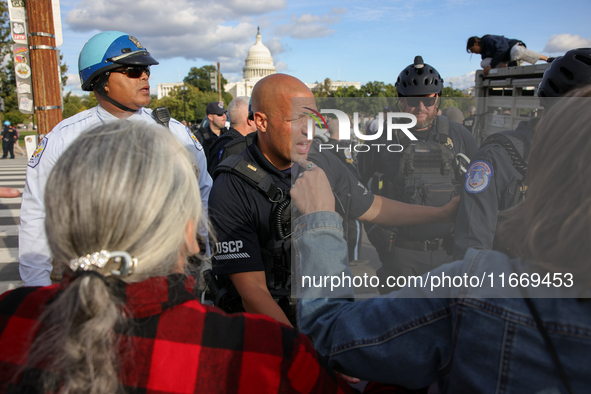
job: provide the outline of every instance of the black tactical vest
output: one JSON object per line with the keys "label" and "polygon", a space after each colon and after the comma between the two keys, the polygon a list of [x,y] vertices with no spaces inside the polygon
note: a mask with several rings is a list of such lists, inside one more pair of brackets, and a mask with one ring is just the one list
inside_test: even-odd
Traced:
{"label": "black tactical vest", "polygon": [[[376,183],[380,195],[409,204],[440,207],[448,203],[454,197],[460,194],[460,189],[463,177],[459,170],[454,149],[448,144],[449,134],[449,122],[446,117],[438,116],[436,124],[438,141],[412,141],[403,144],[404,148],[398,166],[398,171],[394,174],[378,174],[378,178],[374,178],[372,190]],[[443,238],[453,233],[453,223],[448,223],[431,224],[399,227],[395,229],[398,239],[413,241],[423,241]]]}

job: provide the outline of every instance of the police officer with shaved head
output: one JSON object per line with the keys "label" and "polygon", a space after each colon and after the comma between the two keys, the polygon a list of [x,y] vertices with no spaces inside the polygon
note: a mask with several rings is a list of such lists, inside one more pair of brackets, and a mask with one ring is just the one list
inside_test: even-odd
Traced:
{"label": "police officer with shaved head", "polygon": [[121,119],[162,125],[178,138],[194,157],[200,170],[199,183],[204,207],[206,207],[212,183],[211,178],[206,170],[207,166],[206,159],[200,144],[185,126],[170,117],[166,108],[161,107],[153,111],[144,107],[150,103],[150,87],[149,83],[150,67],[158,63],[136,37],[117,31],[106,31],[93,36],[84,46],[79,56],[79,73],[83,91],[93,91],[98,101],[97,106],[62,121],[42,140],[28,163],[25,189],[23,193],[19,232],[19,252],[20,274],[25,286],[45,286],[51,284],[50,275],[52,268],[52,261],[46,239],[44,226],[45,212],[43,197],[46,180],[59,156],[83,131],[99,123],[113,122]]}
{"label": "police officer with shaved head", "polygon": [[[295,311],[290,302],[291,288],[291,215],[294,211],[289,194],[292,183],[300,174],[317,166],[325,171],[341,208],[339,212],[345,217],[387,225],[449,222],[455,212],[453,203],[438,208],[404,204],[371,194],[334,154],[326,152],[317,152],[307,134],[308,110],[317,108],[313,94],[305,84],[295,77],[277,73],[263,78],[255,85],[252,95],[252,117],[257,128],[257,132],[251,144],[238,155],[231,156],[220,163],[214,173],[215,180],[210,199],[211,222],[217,236],[217,254],[213,255],[210,288],[216,288],[215,303],[228,311],[237,311],[243,308],[248,312],[265,314],[285,324],[294,323]],[[308,159],[312,162],[299,165],[300,161]]]}

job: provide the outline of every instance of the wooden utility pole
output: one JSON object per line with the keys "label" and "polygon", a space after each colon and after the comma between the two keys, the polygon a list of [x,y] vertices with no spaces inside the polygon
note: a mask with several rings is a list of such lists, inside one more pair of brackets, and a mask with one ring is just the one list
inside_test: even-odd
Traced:
{"label": "wooden utility pole", "polygon": [[39,134],[48,134],[62,119],[62,107],[61,92],[59,80],[60,76],[53,19],[52,0],[26,0],[25,4],[27,15],[30,55],[32,75],[32,83],[35,111]]}

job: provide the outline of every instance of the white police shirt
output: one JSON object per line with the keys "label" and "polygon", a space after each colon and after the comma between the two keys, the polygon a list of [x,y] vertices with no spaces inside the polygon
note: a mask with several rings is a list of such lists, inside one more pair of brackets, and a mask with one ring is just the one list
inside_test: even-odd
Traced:
{"label": "white police shirt", "polygon": [[[26,286],[45,286],[51,284],[50,275],[52,268],[52,261],[46,239],[44,223],[45,216],[44,197],[45,184],[50,173],[58,158],[81,133],[96,124],[119,120],[99,105],[62,121],[48,134],[42,140],[28,163],[25,188],[22,197],[19,232],[19,265],[20,275]],[[200,170],[200,177],[199,182],[203,207],[206,213],[210,191],[212,186],[212,180],[207,171],[206,157],[200,144],[186,126],[171,118],[169,125],[170,130],[193,155]],[[142,121],[155,124],[151,109],[142,108],[127,119],[133,121]]]}

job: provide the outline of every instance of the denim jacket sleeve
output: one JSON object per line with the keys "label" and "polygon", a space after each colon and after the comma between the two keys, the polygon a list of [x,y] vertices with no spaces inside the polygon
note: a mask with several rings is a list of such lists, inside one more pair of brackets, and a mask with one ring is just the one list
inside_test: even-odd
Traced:
{"label": "denim jacket sleeve", "polygon": [[439,372],[447,367],[452,357],[453,307],[448,299],[417,299],[377,298],[355,303],[353,288],[340,287],[337,293],[327,289],[311,285],[304,289],[301,282],[306,275],[315,278],[352,276],[348,266],[347,247],[342,234],[341,218],[335,212],[318,212],[300,217],[294,221],[293,247],[295,255],[299,299],[298,321],[301,331],[310,336],[320,354],[329,357],[329,365],[336,370],[366,380],[402,384],[410,388],[424,387],[436,381]]}

